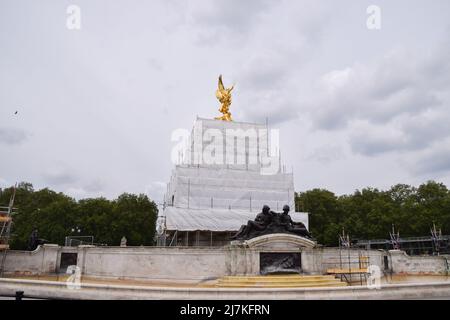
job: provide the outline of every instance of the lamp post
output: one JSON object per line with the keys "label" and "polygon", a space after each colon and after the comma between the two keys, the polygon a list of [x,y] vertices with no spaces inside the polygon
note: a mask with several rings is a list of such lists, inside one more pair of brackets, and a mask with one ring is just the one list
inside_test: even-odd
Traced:
{"label": "lamp post", "polygon": [[72,233],[76,233],[80,234],[81,232],[81,227],[77,226],[75,227],[74,227],[71,229]]}
{"label": "lamp post", "polygon": [[[82,231],[80,226],[76,226],[71,228],[71,233],[72,237],[74,234],[76,237],[77,233],[79,235],[81,232]],[[73,239],[70,239],[69,247],[70,245],[71,247],[71,243]],[[77,240],[81,243],[79,244],[83,244],[81,240]]]}

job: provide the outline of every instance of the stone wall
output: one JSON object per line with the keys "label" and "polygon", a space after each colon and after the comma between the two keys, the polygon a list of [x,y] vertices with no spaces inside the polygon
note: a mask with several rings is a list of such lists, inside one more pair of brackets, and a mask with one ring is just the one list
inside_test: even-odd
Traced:
{"label": "stone wall", "polygon": [[27,275],[33,275],[55,273],[57,269],[57,264],[59,256],[60,247],[58,245],[47,244],[38,247],[35,251],[22,251],[8,250],[4,266],[4,273],[8,274]]}
{"label": "stone wall", "polygon": [[130,278],[139,279],[205,279],[223,276],[227,274],[226,265],[226,256],[227,250],[218,248],[161,247],[79,247],[77,264],[81,269],[83,275],[95,277]]}
{"label": "stone wall", "polygon": [[384,260],[385,252],[377,250],[367,250],[349,249],[351,250],[335,248],[320,247],[316,248],[312,248],[304,249],[302,253],[302,265],[304,273],[315,274],[325,274],[328,269],[339,268],[356,268],[365,267],[368,265],[375,265],[379,267],[382,272],[384,269]]}
{"label": "stone wall", "polygon": [[390,250],[389,253],[390,258],[390,262],[392,266],[392,271],[397,274],[421,274],[440,275],[444,275],[448,274],[449,269],[448,260],[450,260],[448,256],[408,256],[404,251],[398,250]]}
{"label": "stone wall", "polygon": [[80,246],[76,248],[72,247],[61,247],[57,245],[43,245],[32,251],[8,251],[5,261],[4,273],[8,275],[37,275],[54,274],[60,272],[61,253],[77,253],[77,265],[84,276],[108,278],[149,279],[168,279],[181,280],[186,279],[197,280],[219,277],[227,274],[227,265],[226,261],[228,250],[217,248],[157,247],[102,247]]}
{"label": "stone wall", "polygon": [[[77,253],[77,265],[84,276],[107,278],[140,279],[195,280],[202,280],[211,279],[227,275],[260,275],[260,252],[276,252],[301,253],[301,269],[306,274],[325,274],[330,268],[348,267],[348,261],[352,262],[352,268],[358,268],[358,263],[362,257],[369,257],[368,264],[379,266],[380,270],[394,274],[426,274],[443,275],[447,274],[448,264],[444,256],[434,257],[407,256],[403,251],[355,250],[340,250],[336,248],[314,247],[314,243],[295,236],[278,234],[265,236],[253,239],[246,243],[234,244],[223,248],[202,247],[93,247],[89,246],[71,247],[62,247],[55,245],[48,245],[40,246],[34,251],[8,251],[5,263],[4,274],[15,275],[39,275],[66,272],[60,266],[62,253]],[[388,261],[387,270],[384,262]]]}

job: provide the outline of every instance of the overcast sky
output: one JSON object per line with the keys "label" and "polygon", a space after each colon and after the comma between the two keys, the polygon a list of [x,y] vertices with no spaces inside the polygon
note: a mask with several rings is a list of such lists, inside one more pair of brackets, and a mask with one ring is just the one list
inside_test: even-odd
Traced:
{"label": "overcast sky", "polygon": [[[296,191],[320,187],[342,195],[367,186],[385,189],[396,183],[419,184],[431,179],[450,184],[450,6],[449,0],[417,1],[328,1],[170,0],[159,1],[41,0],[0,0],[0,188],[18,181],[32,182],[36,188],[49,187],[78,198],[104,196],[112,198],[123,192],[146,193],[159,203],[171,172],[171,132],[178,128],[191,129],[197,115],[208,118],[217,116],[218,103],[215,96],[218,75],[223,74],[225,85],[236,83],[231,111],[236,121],[264,122],[268,116],[271,128],[279,128],[283,161],[294,170]],[[68,5],[77,5],[81,10],[81,30],[71,30],[66,27]],[[377,5],[381,10],[381,30],[367,29],[368,5]]]}

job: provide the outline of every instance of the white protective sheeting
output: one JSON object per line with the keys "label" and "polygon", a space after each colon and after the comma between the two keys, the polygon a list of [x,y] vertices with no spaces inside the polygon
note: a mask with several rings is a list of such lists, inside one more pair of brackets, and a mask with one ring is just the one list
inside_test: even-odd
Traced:
{"label": "white protective sheeting", "polygon": [[[239,167],[238,163],[260,164],[260,156],[268,153],[269,148],[268,144],[270,143],[268,138],[267,127],[265,124],[248,123],[240,122],[229,122],[198,118],[194,125],[191,136],[191,144],[187,156],[191,160],[193,164],[198,164],[200,159],[202,164],[206,160],[204,156],[213,155],[213,159],[221,164],[232,163]],[[255,166],[253,170],[259,170],[259,166]],[[243,160],[246,159],[243,163],[237,159]],[[196,147],[193,146],[196,142]],[[214,150],[214,153],[209,152]]]}
{"label": "white protective sheeting", "polygon": [[228,208],[254,211],[266,204],[275,210],[281,210],[282,206],[287,204],[293,207],[294,203],[294,190],[293,177],[292,173],[281,173],[273,175],[262,175],[257,172],[223,168],[187,167],[177,166],[174,171],[169,185],[168,196],[165,200],[168,204],[178,207],[203,209],[210,207],[228,209]]}
{"label": "white protective sheeting", "polygon": [[[167,186],[164,202],[167,206],[162,215],[168,230],[193,231],[197,230],[208,231],[236,231],[249,220],[253,220],[264,205],[270,206],[272,210],[279,212],[286,203],[293,209],[295,194],[293,173],[287,173],[283,168],[277,143],[273,144],[276,148],[272,149],[272,133],[268,133],[266,124],[230,122],[198,118],[194,125],[187,150],[181,158],[189,161],[180,163],[173,169],[170,181]],[[304,213],[292,213],[291,217],[296,221],[303,222],[308,228],[308,215]],[[268,174],[264,169],[270,152],[270,167],[274,169]],[[221,160],[217,162],[203,161],[205,155],[207,160],[213,158]],[[163,230],[160,224],[157,230]],[[227,161],[230,157],[233,161]],[[256,160],[256,163],[249,160]]]}
{"label": "white protective sheeting", "polygon": [[[172,207],[166,207],[162,216],[165,221],[165,229],[169,231],[177,230],[182,231],[236,231],[249,220],[254,220],[259,211],[252,212],[244,210],[229,209],[192,209]],[[308,214],[301,212],[294,212],[289,214],[293,220],[297,222],[303,222],[308,229]]]}

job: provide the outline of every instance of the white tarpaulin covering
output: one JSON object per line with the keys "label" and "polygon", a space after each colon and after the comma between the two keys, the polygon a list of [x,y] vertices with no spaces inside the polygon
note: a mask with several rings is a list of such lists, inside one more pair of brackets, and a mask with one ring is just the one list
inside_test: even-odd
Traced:
{"label": "white tarpaulin covering", "polygon": [[[199,134],[200,140],[198,144],[201,148],[196,148],[194,144],[188,148],[187,159],[196,158],[191,153],[199,152],[204,156],[217,155],[225,152],[227,156],[218,163],[206,161],[202,161],[177,165],[172,173],[171,179],[168,185],[164,201],[166,204],[180,208],[203,209],[210,208],[256,211],[266,204],[275,210],[280,210],[286,204],[294,208],[294,184],[293,173],[287,173],[282,166],[278,150],[275,158],[270,161],[274,171],[269,174],[263,174],[266,164],[259,161],[267,153],[269,140],[267,133],[255,140],[251,139],[238,148],[236,143],[229,150],[221,148],[227,144],[223,141],[205,141],[200,138],[210,129],[222,132],[228,132],[227,130],[240,130],[244,132],[248,130],[257,132],[261,129],[266,130],[266,125],[262,124],[216,121],[218,120],[197,119],[194,126],[193,135]],[[250,162],[250,158],[245,157],[244,164],[237,164],[238,155],[251,155],[250,149],[255,149],[257,163]],[[210,151],[211,144],[220,146],[219,150]],[[237,161],[235,165],[226,161],[228,156]],[[244,145],[245,150],[241,150]]]}
{"label": "white tarpaulin covering", "polygon": [[[166,207],[162,215],[165,219],[166,230],[191,231],[236,231],[249,220],[254,220],[256,216],[259,212],[255,212],[233,209],[192,209],[172,207]],[[293,220],[297,222],[303,222],[308,229],[308,214],[300,212],[293,212],[289,214]]]}
{"label": "white tarpaulin covering", "polygon": [[[278,149],[270,152],[271,157],[270,165],[274,170],[268,173],[262,169],[267,166],[266,161],[262,161],[271,149],[271,135],[264,131],[268,127],[264,124],[259,124],[232,122],[202,119],[197,119],[193,129],[190,143],[185,153],[181,158],[190,160],[176,166],[173,172],[165,194],[164,202],[166,207],[158,220],[157,230],[160,234],[164,229],[172,231],[236,231],[249,220],[254,220],[264,204],[270,206],[273,211],[280,212],[285,204],[295,208],[294,178],[292,172],[288,174],[281,164],[280,153]],[[250,133],[258,132],[258,137],[250,134],[248,138],[237,139],[234,145],[234,138],[227,143],[228,135],[225,139],[219,139],[219,134],[213,139],[209,139],[207,132],[212,132],[228,134],[231,130]],[[308,229],[308,213],[294,213],[290,214],[294,221],[303,222]],[[222,161],[214,162],[203,161],[205,154],[207,159],[212,157]],[[238,149],[238,140],[242,143]],[[238,161],[239,156],[245,162]],[[228,156],[233,160],[229,163]]]}
{"label": "white tarpaulin covering", "polygon": [[287,174],[281,173],[270,175],[262,175],[258,172],[221,168],[189,167],[182,167],[178,166],[173,174],[166,199],[166,203],[173,204],[177,207],[187,207],[200,209],[210,207],[228,209],[230,208],[250,211],[250,206],[254,211],[266,204],[275,210],[281,210],[282,206],[287,204],[293,207],[294,203],[294,186],[292,173]]}

